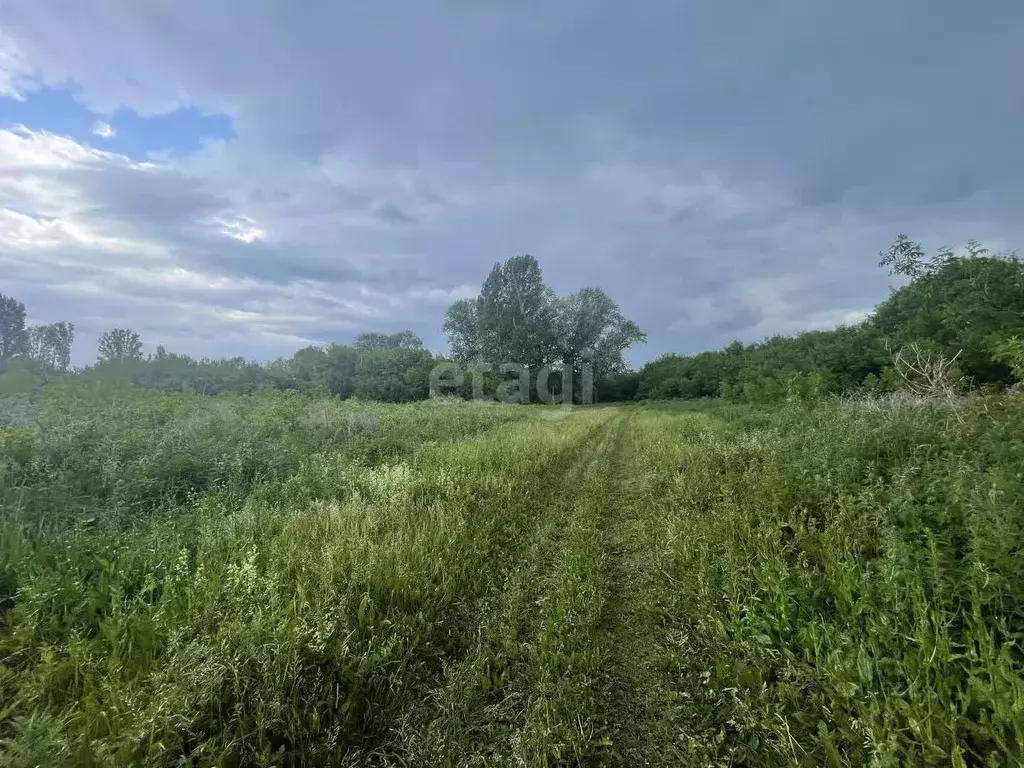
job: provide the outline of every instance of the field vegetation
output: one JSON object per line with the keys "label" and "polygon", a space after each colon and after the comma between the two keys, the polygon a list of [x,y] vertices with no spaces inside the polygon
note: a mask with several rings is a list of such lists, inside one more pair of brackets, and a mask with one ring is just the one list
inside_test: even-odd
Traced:
{"label": "field vegetation", "polygon": [[5,396],[0,438],[3,545],[0,584],[0,740],[8,765],[552,765],[1010,765],[1022,759],[1024,712],[1021,645],[1024,629],[1024,517],[1024,401],[995,395],[960,406],[826,403],[761,410],[664,405],[562,409],[439,401],[399,406],[275,395],[218,398],[100,389],[79,383]]}
{"label": "field vegetation", "polygon": [[[124,328],[104,334],[97,365],[70,370],[71,324],[25,328],[25,306],[0,295],[0,656],[0,764],[12,766],[643,766],[1010,766],[1024,762],[1024,267],[1014,255],[942,251],[934,259],[903,237],[883,256],[883,264],[909,280],[858,326],[655,360],[637,372],[626,369],[621,352],[644,335],[596,288],[558,298],[528,256],[497,265],[476,300],[459,301],[448,314],[451,359],[432,356],[414,334],[364,334],[351,345],[312,346],[274,364],[197,360],[159,350],[144,359],[139,336]],[[540,389],[535,369],[568,365],[587,349],[601,404],[520,405],[468,400],[472,376],[448,397],[427,397],[430,368],[439,362],[528,361],[530,400]],[[479,375],[490,388],[500,383],[493,370]]]}

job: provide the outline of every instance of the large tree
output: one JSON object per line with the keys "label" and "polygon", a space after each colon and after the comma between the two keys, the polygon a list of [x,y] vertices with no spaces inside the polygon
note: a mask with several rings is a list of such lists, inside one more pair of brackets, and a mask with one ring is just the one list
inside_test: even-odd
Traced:
{"label": "large tree", "polygon": [[579,292],[560,299],[557,314],[558,357],[566,362],[587,360],[593,367],[595,380],[624,373],[627,367],[623,358],[623,352],[635,343],[646,341],[646,335],[635,322],[627,320],[622,314],[617,304],[599,288],[584,288]]}
{"label": "large tree", "polygon": [[544,367],[577,366],[592,365],[595,381],[622,373],[626,367],[622,353],[634,343],[646,340],[646,336],[635,323],[624,318],[617,304],[599,288],[587,288],[561,299],[544,281],[541,269],[535,257],[523,255],[495,265],[476,298],[457,301],[449,308],[444,326],[452,357],[463,363],[480,361],[496,366],[506,363],[527,365],[534,377]]}
{"label": "large tree", "polygon": [[31,326],[27,331],[28,339],[28,354],[43,370],[58,371],[66,371],[70,365],[71,351],[75,335],[75,327],[73,323],[60,322],[52,324]]}
{"label": "large tree", "polygon": [[26,353],[28,341],[25,325],[26,313],[25,305],[14,298],[0,294],[0,359],[15,357]]}
{"label": "large tree", "polygon": [[[424,371],[423,361],[432,359],[419,337],[411,331],[407,330],[393,334],[373,333],[361,333],[352,345],[331,344],[325,348],[311,346],[298,350],[287,364],[295,386],[302,391],[334,395],[343,399],[355,396],[396,401],[423,399],[429,383],[429,365]],[[409,372],[398,374],[402,361],[409,363]]]}
{"label": "large tree", "polygon": [[331,393],[343,399],[347,399],[353,395],[357,386],[360,369],[360,363],[365,353],[354,346],[332,343],[328,347],[326,351],[329,367],[327,378],[328,388]]}
{"label": "large tree", "polygon": [[129,329],[113,329],[102,334],[99,341],[98,350],[98,358],[100,362],[121,362],[142,360],[142,344],[139,334]]}
{"label": "large tree", "polygon": [[457,301],[449,308],[443,328],[448,337],[451,356],[456,360],[463,362],[482,359],[484,355],[481,345],[482,341],[479,325],[478,298],[465,298]]}
{"label": "large tree", "polygon": [[557,346],[557,297],[552,289],[544,283],[541,269],[535,257],[524,255],[511,258],[503,264],[496,264],[483,285],[477,302],[479,345],[486,360],[495,363],[520,363],[536,369],[555,361]]}

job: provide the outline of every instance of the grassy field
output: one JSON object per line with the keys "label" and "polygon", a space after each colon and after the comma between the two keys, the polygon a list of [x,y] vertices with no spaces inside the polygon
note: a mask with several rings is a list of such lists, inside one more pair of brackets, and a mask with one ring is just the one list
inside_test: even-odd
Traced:
{"label": "grassy field", "polygon": [[652,765],[1009,766],[1024,760],[1024,398],[982,398],[962,407],[831,404],[763,410],[666,406],[567,409],[432,402],[398,407],[281,395],[212,398],[51,386],[0,401],[0,763],[7,765],[346,765],[443,766]]}

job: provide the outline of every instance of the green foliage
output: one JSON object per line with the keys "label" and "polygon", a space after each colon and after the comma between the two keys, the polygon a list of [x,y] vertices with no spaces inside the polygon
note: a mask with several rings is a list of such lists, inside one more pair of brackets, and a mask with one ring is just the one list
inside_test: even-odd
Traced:
{"label": "green foliage", "polygon": [[14,357],[26,353],[28,340],[25,328],[26,310],[25,305],[14,298],[0,293],[0,360]]}
{"label": "green foliage", "polygon": [[331,394],[345,399],[352,396],[383,402],[409,402],[426,399],[429,394],[430,373],[434,363],[433,357],[411,331],[389,336],[381,334],[362,334],[353,346],[333,344],[326,348],[309,347],[297,352],[290,362],[289,369],[295,387],[301,391],[314,394]]}
{"label": "green foliage", "polygon": [[[264,389],[296,390],[312,396],[331,395],[344,399],[357,395],[393,403],[426,399],[429,387],[430,357],[418,335],[408,330],[391,334],[361,333],[352,345],[330,344],[326,348],[311,346],[298,350],[291,358],[261,364],[238,357],[222,359],[197,359],[169,352],[160,345],[154,354],[144,358],[140,335],[128,329],[114,329],[103,334],[99,341],[97,363],[74,374],[87,382],[108,384],[128,382],[137,387],[168,392],[189,392],[210,395],[226,393],[251,394]],[[65,373],[69,367],[76,326],[63,322],[25,328],[25,306],[14,299],[0,295],[0,375],[13,371],[27,371],[41,380]]]}
{"label": "green foliage", "polygon": [[359,362],[359,373],[354,392],[357,397],[384,402],[408,402],[426,399],[429,395],[430,374],[434,364],[433,356],[426,350],[400,347],[382,349],[364,354]]}
{"label": "green foliage", "polygon": [[[290,359],[261,364],[241,358],[197,360],[185,355],[169,353],[161,346],[148,358],[103,361],[82,372],[81,378],[93,382],[129,382],[138,387],[169,392],[190,392],[209,395],[228,393],[251,394],[266,389],[295,390],[311,396],[331,395],[344,399],[357,395],[387,402],[406,402],[425,399],[428,393],[431,356],[408,331],[387,337],[391,346],[364,341],[363,346],[332,344],[326,347],[311,346],[298,350]],[[399,370],[396,365],[409,364],[407,369]],[[393,381],[385,383],[384,376],[393,376]]]}
{"label": "green foliage", "polygon": [[[657,502],[658,513],[672,516],[670,540],[677,541],[671,574],[676,587],[663,608],[680,633],[691,639],[684,666],[704,671],[703,684],[690,686],[689,704],[705,714],[707,737],[690,745],[703,759],[750,765],[1013,765],[1022,759],[1024,683],[1020,645],[1024,577],[1017,551],[1024,541],[1024,525],[1015,510],[1024,462],[1024,409],[1019,401],[1001,400],[954,415],[945,407],[879,408],[829,406],[809,414],[803,407],[737,419],[726,412],[670,421],[652,432],[666,449],[645,481],[675,488]],[[681,480],[675,486],[661,474],[670,466]]]}
{"label": "green foliage", "polygon": [[265,388],[296,389],[295,380],[287,366],[272,363],[265,366],[239,358],[214,360],[210,359],[195,360],[189,356],[169,353],[161,345],[154,354],[145,359],[104,361],[82,371],[77,377],[89,382],[102,383],[130,383],[137,387],[168,392],[191,392],[210,395],[224,393],[249,394]]}
{"label": "green foliage", "polygon": [[420,455],[425,445],[467,437],[526,415],[522,409],[445,404],[393,407],[289,397],[283,394],[211,398],[50,385],[30,400],[5,401],[0,420],[0,610],[4,617],[0,637],[0,755],[6,765],[175,764],[183,756],[199,764],[258,764],[285,760],[319,764],[384,736],[401,696],[437,673],[437,653],[447,645],[462,599],[485,586],[478,563],[503,536],[506,493],[495,499],[489,512],[479,505],[505,486],[466,471],[478,455],[499,455],[503,483],[514,477],[521,492],[548,452],[520,454],[521,441],[470,442]]}
{"label": "green foliage", "polygon": [[67,371],[70,365],[72,348],[75,335],[75,327],[73,323],[61,322],[52,324],[33,326],[27,329],[27,355],[37,363],[43,371],[61,372]]}
{"label": "green foliage", "polygon": [[994,346],[994,358],[1010,366],[1018,388],[1024,385],[1024,338],[1016,336],[997,342]]}
{"label": "green foliage", "polygon": [[[333,395],[345,399],[355,394],[359,384],[360,361],[367,355],[354,346],[331,344],[326,349],[328,368],[326,379],[328,391]],[[411,400],[420,398],[408,398]]]}
{"label": "green foliage", "polygon": [[535,258],[527,255],[510,258],[503,264],[496,264],[484,283],[477,301],[478,346],[486,360],[496,364],[506,362],[525,364],[535,370],[554,361],[556,311],[556,298],[553,291],[544,283],[540,267]]}
{"label": "green foliage", "polygon": [[374,333],[362,333],[357,336],[354,345],[357,349],[373,351],[387,349],[424,349],[421,338],[411,331],[407,330],[392,334]]}
{"label": "green foliage", "polygon": [[645,365],[639,373],[639,396],[652,399],[691,399],[721,395],[729,399],[765,404],[785,399],[786,380],[816,375],[826,393],[889,392],[906,387],[906,382],[893,369],[893,355],[903,348],[927,349],[931,361],[954,360],[969,386],[1005,388],[1012,380],[1010,364],[994,350],[1005,339],[1024,333],[1024,264],[1014,254],[992,255],[972,241],[961,256],[945,248],[929,260],[919,244],[901,235],[881,260],[893,274],[911,277],[911,281],[892,293],[862,324],[825,331],[806,332],[791,337],[779,336],[748,346],[736,341],[724,350],[690,356],[666,355]]}
{"label": "green foliage", "polygon": [[[492,365],[515,364],[528,366],[531,374],[531,399],[537,400],[536,376],[545,365],[557,369],[575,367],[574,397],[578,398],[582,388],[582,365],[589,365],[599,392],[617,392],[614,380],[628,373],[622,353],[635,343],[646,341],[646,334],[634,323],[623,316],[617,304],[598,288],[585,288],[577,293],[560,298],[544,281],[541,269],[535,257],[525,255],[511,258],[503,264],[495,264],[476,299],[460,299],[449,308],[444,326],[453,359],[462,364],[483,361]],[[488,394],[504,379],[501,375],[488,376]]]}
{"label": "green foliage", "polygon": [[879,265],[887,268],[890,274],[916,278],[928,273],[935,265],[935,261],[928,261],[921,245],[904,234],[899,234],[888,250],[880,254],[881,258]]}
{"label": "green foliage", "polygon": [[289,369],[298,390],[321,395],[330,393],[330,380],[331,362],[325,350],[315,346],[310,346],[297,351],[291,358]]}
{"label": "green foliage", "polygon": [[584,288],[578,292],[560,299],[557,306],[557,317],[558,359],[565,362],[585,361],[592,367],[594,379],[599,385],[599,395],[601,389],[614,391],[615,387],[613,380],[626,374],[627,368],[622,356],[624,351],[636,343],[646,341],[647,336],[636,323],[625,318],[616,303],[599,288]]}
{"label": "green foliage", "polygon": [[[1015,765],[1024,757],[1023,522],[1016,503],[1024,491],[1024,400],[996,395],[961,408],[822,402],[826,381],[812,372],[775,381],[775,409],[660,405],[562,410],[440,400],[398,406],[267,391],[245,396],[147,392],[125,385],[60,382],[0,397],[0,757],[8,765],[836,765]],[[396,356],[423,353],[399,348],[377,351]]]}
{"label": "green foliage", "polygon": [[895,292],[875,310],[870,322],[875,331],[890,340],[894,348],[917,342],[927,342],[939,354],[950,359],[960,353],[958,361],[974,384],[994,383],[1006,386],[1011,380],[1009,366],[992,357],[994,344],[1024,332],[1024,264],[1013,255],[998,257],[977,252],[974,256],[961,257],[948,255],[937,262],[927,273]]}
{"label": "green foliage", "polygon": [[619,373],[608,374],[597,379],[595,383],[595,402],[619,402],[637,400],[640,381],[638,374],[634,371],[624,371]]}
{"label": "green foliage", "polygon": [[866,326],[856,326],[827,331],[806,332],[792,337],[776,336],[762,343],[746,345],[736,341],[720,352],[706,352],[693,356],[666,355],[644,366],[639,373],[639,392],[642,397],[653,399],[692,399],[722,395],[729,399],[753,398],[749,402],[776,402],[785,398],[789,380],[815,380],[825,387],[822,393],[858,390],[869,376],[879,376],[888,354],[879,336]]}
{"label": "green foliage", "polygon": [[332,344],[325,349],[318,347],[308,347],[295,353],[288,367],[289,379],[299,391],[317,394],[329,394],[345,399],[354,395],[359,384],[360,368],[361,361],[378,353],[376,350],[387,350],[388,346],[352,346]]}
{"label": "green foliage", "polygon": [[139,334],[129,329],[113,329],[102,334],[98,343],[98,361],[102,363],[128,363],[142,360],[142,343]]}
{"label": "green foliage", "polygon": [[8,370],[0,374],[0,395],[27,394],[31,392],[37,386],[35,377],[30,369],[26,369],[14,370]]}

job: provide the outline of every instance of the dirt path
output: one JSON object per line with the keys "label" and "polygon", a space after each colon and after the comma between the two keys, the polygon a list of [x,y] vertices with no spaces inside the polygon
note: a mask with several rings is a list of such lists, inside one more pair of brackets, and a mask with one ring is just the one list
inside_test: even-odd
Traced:
{"label": "dirt path", "polygon": [[601,618],[596,628],[605,651],[601,692],[595,717],[604,736],[596,750],[587,755],[584,764],[636,766],[651,765],[679,765],[682,758],[677,748],[681,725],[677,721],[680,704],[671,679],[673,668],[668,632],[664,620],[665,576],[660,563],[662,523],[649,499],[641,464],[647,447],[634,419],[629,422],[604,471],[614,486],[609,492],[615,503],[605,505],[602,521],[605,563],[605,596]]}
{"label": "dirt path", "polygon": [[460,765],[678,765],[678,728],[674,715],[680,705],[673,698],[666,630],[659,623],[659,594],[664,580],[658,557],[659,526],[642,479],[645,445],[634,411],[583,412],[578,417],[595,420],[595,428],[585,431],[568,470],[546,495],[521,560],[512,567],[500,591],[482,607],[477,645],[446,672],[444,685],[417,716],[430,721],[417,727],[415,764]]}

